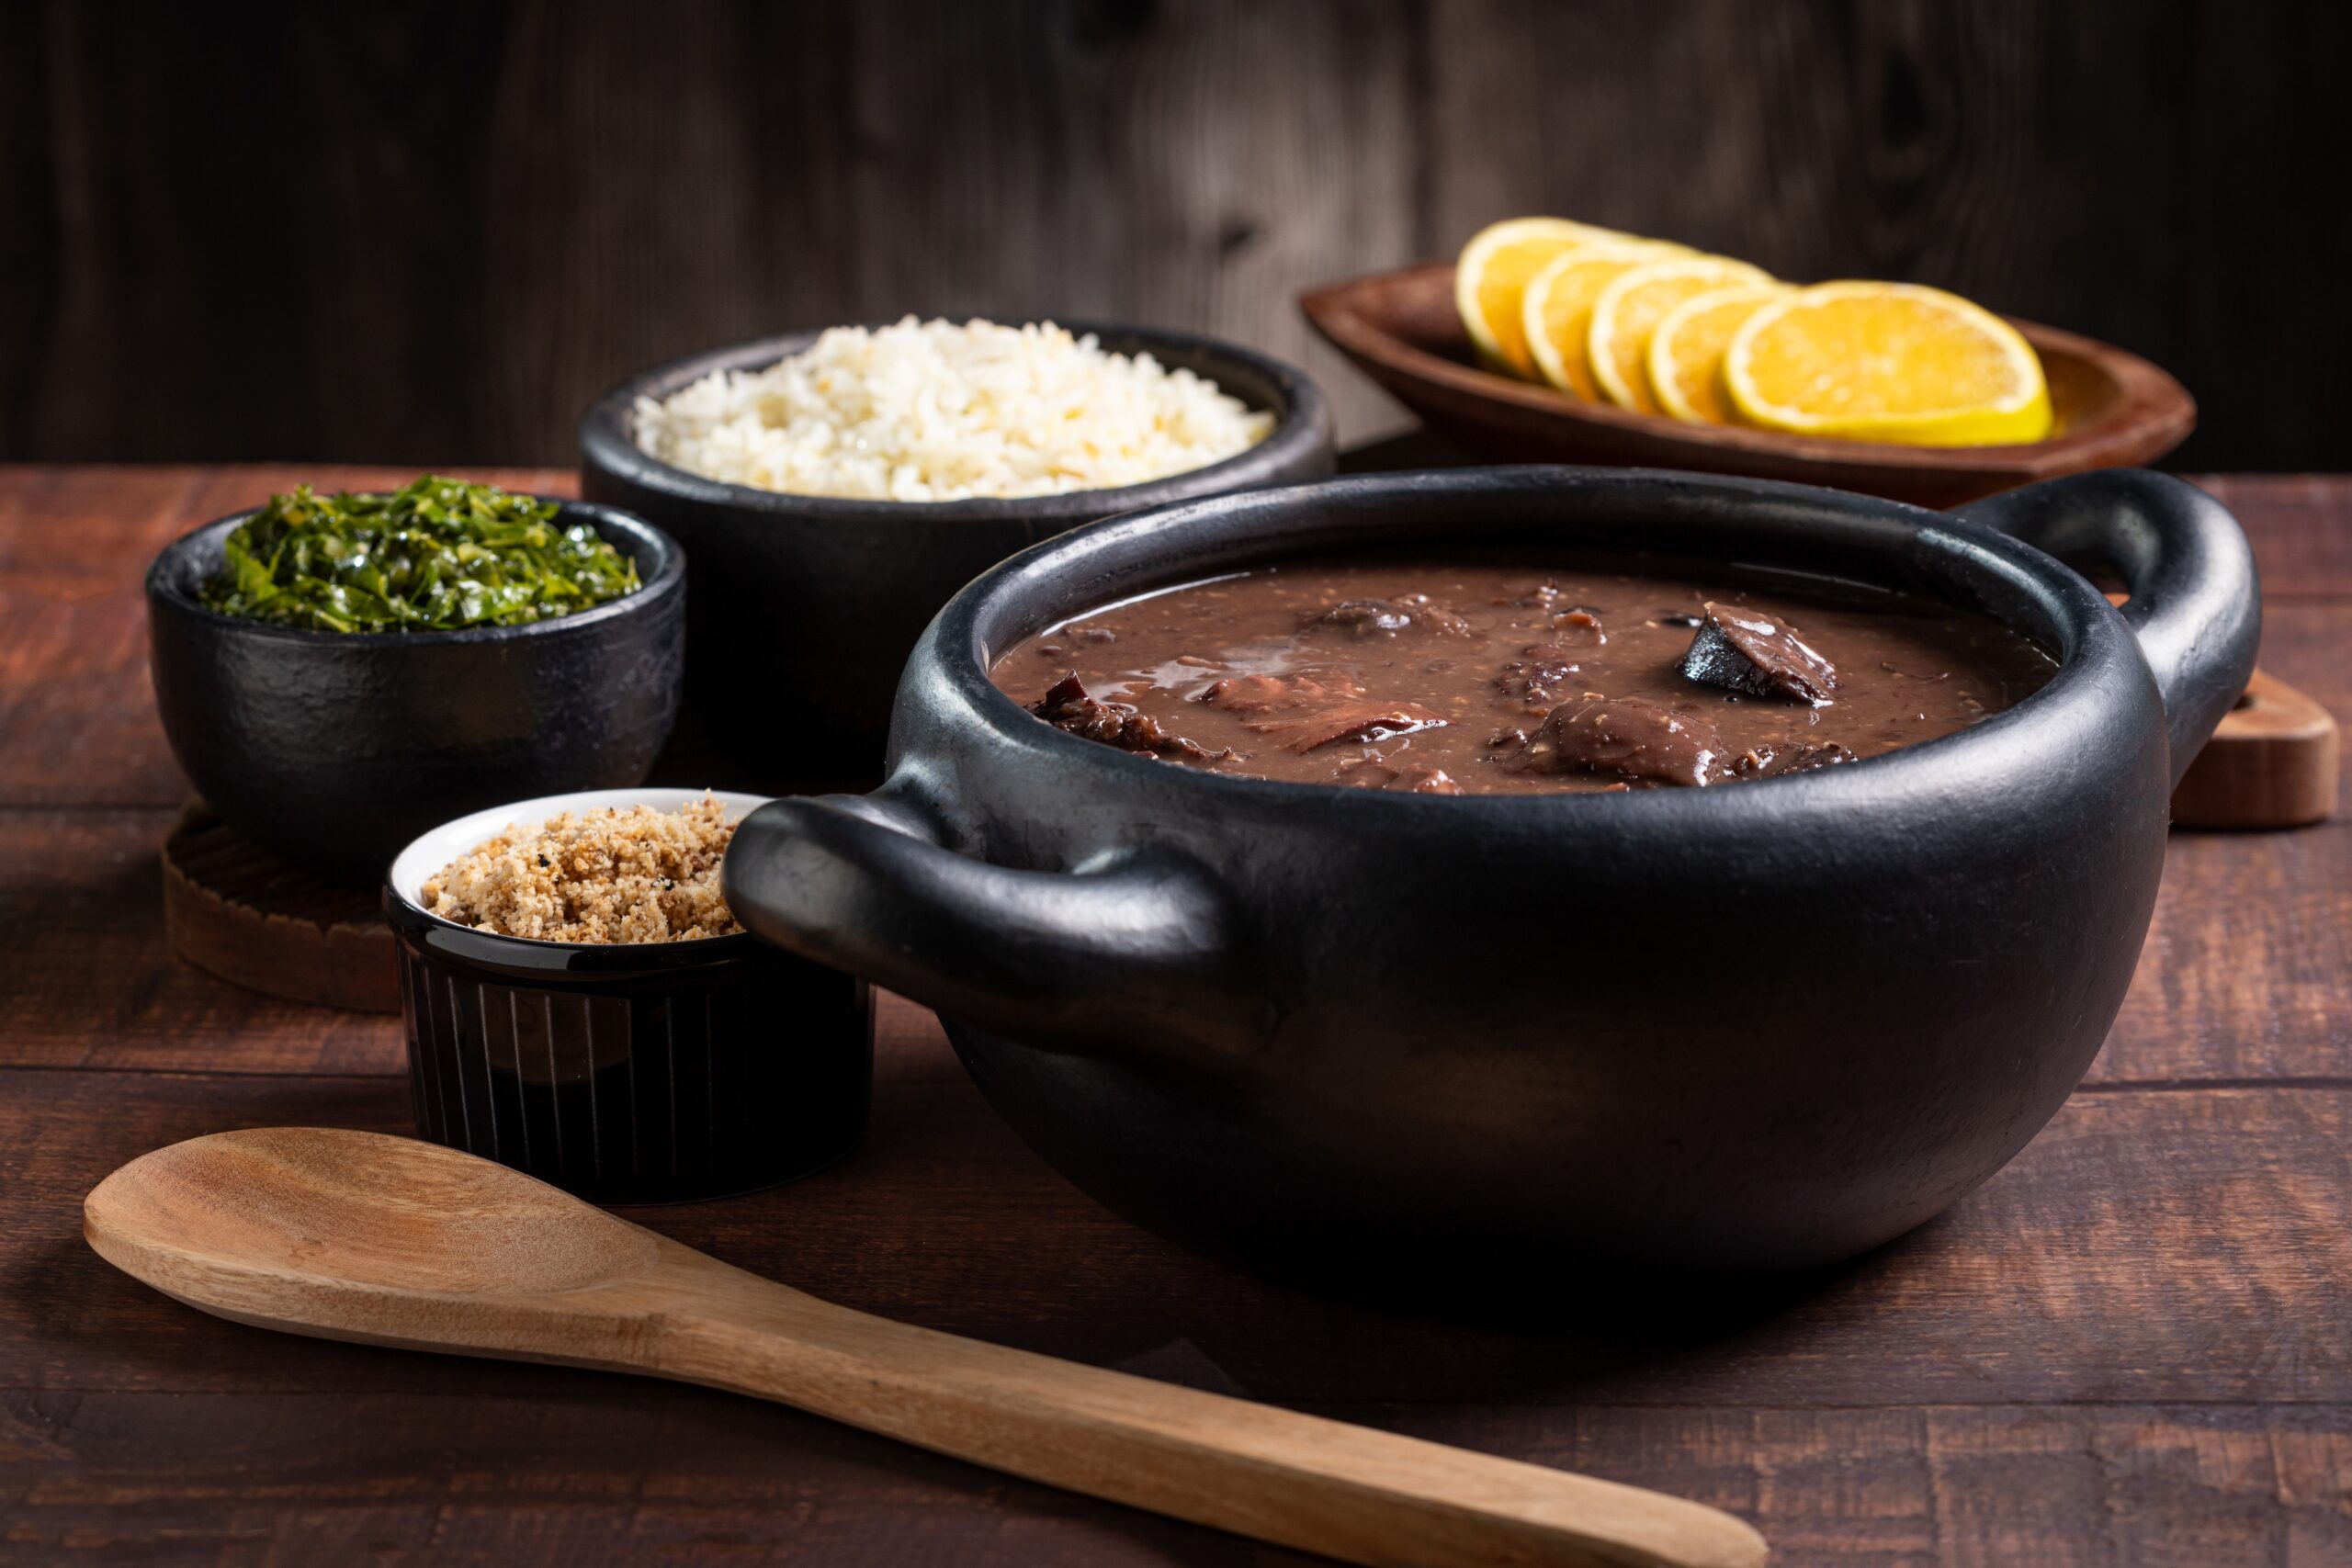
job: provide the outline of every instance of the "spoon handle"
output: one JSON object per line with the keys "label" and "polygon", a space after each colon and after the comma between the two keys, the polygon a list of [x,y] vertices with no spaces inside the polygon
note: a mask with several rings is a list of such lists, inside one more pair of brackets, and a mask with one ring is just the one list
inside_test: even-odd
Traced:
{"label": "spoon handle", "polygon": [[767,1398],[1035,1481],[1362,1564],[1640,1564],[1658,1568],[1754,1568],[1769,1555],[1763,1538],[1743,1522],[1713,1508],[1635,1487],[1465,1450],[911,1326],[833,1305],[679,1247],[646,1282],[665,1296],[645,1371]]}

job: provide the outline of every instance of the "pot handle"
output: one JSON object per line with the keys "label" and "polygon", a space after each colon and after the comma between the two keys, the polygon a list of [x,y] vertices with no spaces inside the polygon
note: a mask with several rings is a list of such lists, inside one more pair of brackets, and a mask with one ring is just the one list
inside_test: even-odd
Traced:
{"label": "pot handle", "polygon": [[2072,565],[2098,563],[2120,573],[2131,595],[2120,610],[2155,678],[2166,717],[2174,784],[2245,691],[2260,641],[2260,593],[2249,544],[2231,514],[2211,496],[2185,481],[2149,470],[2120,468],[2090,471],[2016,490],[1957,509],[1954,515],[2022,540]]}
{"label": "pot handle", "polygon": [[870,795],[786,796],[755,809],[738,826],[723,866],[729,905],[755,935],[797,954],[863,977],[952,1017],[1040,1043],[1075,1050],[1107,1041],[1233,1046],[1263,1033],[1269,1014],[1247,972],[1230,904],[1199,863],[1160,845],[1124,850],[1069,874],[1005,868],[944,848],[922,811],[886,790]]}

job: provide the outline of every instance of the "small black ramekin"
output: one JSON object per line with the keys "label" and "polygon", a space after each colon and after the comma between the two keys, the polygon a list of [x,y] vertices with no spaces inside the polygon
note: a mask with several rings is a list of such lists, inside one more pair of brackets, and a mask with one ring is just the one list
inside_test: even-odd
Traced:
{"label": "small black ramekin", "polygon": [[[684,1201],[741,1192],[805,1176],[847,1153],[861,1138],[871,1097],[872,999],[865,983],[741,934],[662,943],[587,945],[520,939],[472,930],[424,911],[421,886],[443,867],[513,824],[526,828],[562,812],[644,805],[669,811],[702,795],[700,790],[641,788],[550,796],[475,813],[421,835],[393,861],[382,898],[398,942],[413,1109],[420,1135],[514,1167],[599,1203]],[[717,795],[733,818],[762,804],[762,796]]]}

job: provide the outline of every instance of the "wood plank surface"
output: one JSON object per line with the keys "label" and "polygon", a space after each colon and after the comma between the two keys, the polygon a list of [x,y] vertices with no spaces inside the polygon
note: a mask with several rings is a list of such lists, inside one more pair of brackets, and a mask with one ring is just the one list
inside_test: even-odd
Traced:
{"label": "wood plank surface", "polygon": [[[937,1326],[1668,1489],[1743,1511],[1795,1562],[2003,1562],[2002,1540],[2042,1548],[2097,1517],[2103,1536],[2046,1561],[2131,1562],[2130,1549],[2202,1536],[2222,1555],[2177,1561],[2278,1562],[2281,1542],[2352,1540],[2341,1483],[2352,1472],[2352,1343],[2338,1295],[2347,1263],[2340,1205],[2352,1095],[2337,1094],[2308,1137],[2284,1136],[2277,1102],[2310,1103],[2301,1091],[2083,1094],[2009,1171],[1930,1231],[1795,1299],[1666,1324],[1499,1328],[1403,1319],[1244,1281],[1118,1224],[1038,1168],[959,1086],[887,1093],[870,1147],[814,1181],[736,1203],[638,1212],[633,1217],[747,1266]],[[368,1078],[73,1080],[98,1109],[11,1073],[10,1097],[63,1136],[0,1114],[10,1233],[47,1238],[13,1255],[0,1346],[0,1486],[18,1544],[116,1541],[128,1560],[242,1525],[292,1551],[360,1538],[567,1562],[583,1540],[619,1528],[634,1551],[682,1551],[716,1519],[827,1562],[919,1543],[938,1561],[1243,1561],[1235,1544],[1069,1500],[728,1396],[557,1369],[459,1362],[294,1340],[205,1319],[115,1274],[71,1236],[80,1190],[122,1154],[204,1129],[276,1120],[398,1128],[406,1104],[396,1082]],[[2230,1250],[2217,1258],[2199,1215],[2231,1215]]]}
{"label": "wood plank surface", "polygon": [[[2352,1404],[2352,1320],[2341,1294],[2352,1272],[2352,1235],[2337,1222],[2352,1179],[2352,1088],[2081,1092],[2014,1164],[1938,1223],[1860,1261],[1771,1292],[1484,1323],[1332,1301],[1237,1274],[1120,1222],[1043,1167],[963,1083],[889,1081],[859,1153],[807,1181],[724,1203],[634,1209],[629,1217],[729,1261],[849,1305],[1106,1366],[1159,1357],[1173,1379],[1287,1404],[1790,1404],[2230,1402]],[[120,1075],[13,1070],[0,1114],[0,1166],[16,1229],[39,1240],[38,1290],[0,1320],[0,1359],[24,1386],[322,1392],[337,1388],[526,1389],[558,1374],[279,1343],[257,1382],[249,1364],[258,1331],[217,1329],[89,1255],[75,1236],[80,1196],[115,1166],[153,1146],[233,1125],[326,1124],[402,1131],[406,1087],[385,1077]]]}
{"label": "wood plank surface", "polygon": [[[287,1395],[0,1394],[0,1549],[14,1560],[155,1563],[415,1562],[895,1564],[1301,1564],[1311,1560],[993,1475],[776,1408],[718,1395],[653,1404],[608,1378],[573,1397],[533,1399],[380,1392]],[[1385,1426],[1666,1490],[1741,1513],[1775,1542],[1775,1562],[1836,1568],[2166,1564],[2188,1568],[2332,1568],[2352,1558],[2341,1497],[2352,1476],[2345,1407],[1927,1406],[1898,1410],[1583,1408],[1560,1415],[1424,1408]],[[2068,1533],[2079,1518],[2101,1522],[2098,1535]],[[348,1460],[361,1433],[373,1464]]]}
{"label": "wood plank surface", "polygon": [[[1532,1321],[1443,1319],[1331,1301],[1233,1273],[1116,1220],[1042,1165],[977,1097],[928,1013],[892,998],[883,1006],[873,1134],[854,1156],[805,1182],[727,1202],[632,1211],[641,1224],[840,1302],[944,1329],[1673,1491],[1741,1513],[1794,1565],[2213,1564],[2301,1568],[2352,1562],[2352,824],[2296,834],[2175,833],[2154,930],[2123,1014],[2085,1087],[2015,1163],[1939,1222],[1863,1260],[1773,1292]],[[397,1022],[254,998],[172,963],[162,945],[154,850],[187,792],[153,725],[137,586],[148,555],[179,531],[299,479],[380,484],[401,471],[259,468],[0,469],[0,1562],[230,1563],[322,1561],[1269,1563],[1300,1559],[999,1477],[745,1399],[571,1370],[448,1360],[273,1336],[201,1316],[112,1271],[77,1238],[80,1195],[116,1163],[160,1144],[224,1127],[297,1122],[405,1131],[409,1113]],[[2265,663],[2340,710],[2352,713],[2352,479],[2211,480],[2247,523],[2271,586]],[[563,475],[506,471],[506,482],[558,489]]]}
{"label": "wood plank surface", "polygon": [[2347,525],[2343,478],[2314,474],[2189,475],[2235,513],[2259,520],[2252,531],[2267,605],[2306,597],[2352,595],[2352,549],[2346,549],[2344,536]]}

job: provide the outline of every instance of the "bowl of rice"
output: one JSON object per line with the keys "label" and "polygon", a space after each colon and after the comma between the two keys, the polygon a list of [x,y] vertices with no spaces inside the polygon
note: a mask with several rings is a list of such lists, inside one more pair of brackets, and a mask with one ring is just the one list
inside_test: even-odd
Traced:
{"label": "bowl of rice", "polygon": [[1077,324],[924,321],[910,317],[893,323],[790,333],[696,355],[628,379],[596,401],[581,422],[582,492],[637,512],[680,538],[691,562],[687,702],[705,731],[770,784],[860,785],[878,776],[888,715],[904,659],[932,615],[967,581],[1012,554],[1084,522],[1166,502],[1321,477],[1333,469],[1332,425],[1326,399],[1299,370],[1245,348],[1181,331]]}

